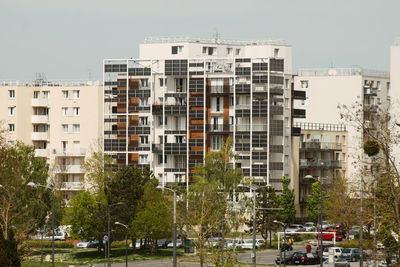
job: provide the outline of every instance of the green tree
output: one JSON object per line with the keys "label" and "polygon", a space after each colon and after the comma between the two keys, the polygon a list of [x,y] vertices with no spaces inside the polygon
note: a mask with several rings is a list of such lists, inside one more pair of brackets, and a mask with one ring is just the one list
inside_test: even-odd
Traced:
{"label": "green tree", "polygon": [[282,193],[280,196],[280,207],[284,209],[280,212],[280,220],[286,224],[289,224],[294,222],[295,218],[295,214],[296,214],[294,202],[295,198],[294,191],[293,189],[289,189],[290,182],[290,178],[286,177],[282,178]]}
{"label": "green tree", "polygon": [[311,194],[312,195],[307,198],[307,203],[306,212],[308,219],[317,224],[319,220],[320,208],[320,181],[318,180],[312,184],[312,189]]}
{"label": "green tree", "polygon": [[157,188],[158,182],[155,178],[145,185],[144,194],[139,205],[139,210],[136,217],[131,223],[132,235],[141,238],[149,238],[152,242],[152,253],[155,253],[157,248],[157,240],[171,237],[173,218],[171,201],[166,198],[162,191]]}
{"label": "green tree", "polygon": [[0,266],[3,267],[16,267],[21,265],[21,261],[20,257],[18,253],[18,244],[14,237],[14,234],[11,228],[8,231],[8,239],[5,239],[1,230],[0,233]]}
{"label": "green tree", "polygon": [[[276,223],[273,223],[274,220],[279,220],[279,216],[280,212],[274,209],[279,208],[279,198],[276,194],[274,187],[261,187],[256,190],[256,201],[257,205],[256,216],[256,231],[261,233],[262,237],[266,240],[270,237],[270,248],[272,245],[272,231],[276,230],[278,226]],[[252,232],[253,228],[253,218],[251,217],[246,223],[249,228],[249,232]]]}

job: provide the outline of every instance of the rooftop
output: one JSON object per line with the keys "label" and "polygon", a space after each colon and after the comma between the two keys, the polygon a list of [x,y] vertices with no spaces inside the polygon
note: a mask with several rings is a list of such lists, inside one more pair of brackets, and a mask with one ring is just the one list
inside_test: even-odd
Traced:
{"label": "rooftop", "polygon": [[355,76],[360,75],[365,76],[369,76],[385,78],[390,78],[390,72],[386,71],[367,69],[366,69],[358,67],[354,68],[325,68],[305,69],[301,69],[298,71],[298,75],[301,76]]}
{"label": "rooftop", "polygon": [[51,87],[70,86],[94,86],[102,84],[98,81],[82,80],[51,80],[53,81],[47,80],[33,80],[29,81],[19,80],[3,80],[1,81],[0,82],[0,86],[23,86],[36,87],[47,86]]}
{"label": "rooftop", "polygon": [[328,131],[346,131],[346,125],[342,124],[321,123],[307,122],[294,122],[294,127],[298,127],[302,129],[303,130],[309,130]]}
{"label": "rooftop", "polygon": [[237,45],[272,45],[289,46],[286,40],[276,39],[249,40],[231,40],[225,39],[211,38],[189,37],[177,36],[175,37],[146,37],[144,41],[145,44],[162,43],[199,43],[214,44]]}

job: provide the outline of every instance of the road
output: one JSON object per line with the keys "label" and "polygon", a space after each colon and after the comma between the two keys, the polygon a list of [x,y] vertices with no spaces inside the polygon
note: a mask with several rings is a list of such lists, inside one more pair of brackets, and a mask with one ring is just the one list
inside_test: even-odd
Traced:
{"label": "road", "polygon": [[[148,267],[152,266],[167,267],[172,267],[172,259],[166,259],[164,260],[157,260],[139,261],[129,262],[127,266],[134,267],[132,266],[139,267]],[[276,259],[279,254],[278,250],[265,250],[263,251],[257,251],[257,264],[274,264]],[[178,258],[178,267],[190,267],[199,266],[199,262],[190,262],[191,260],[195,261],[197,258],[189,259]],[[238,258],[239,262],[251,264],[251,251],[244,253],[239,253]],[[305,246],[294,246],[294,250],[299,251],[305,251]],[[111,267],[126,267],[125,263],[114,263]],[[356,263],[351,263],[351,267],[355,267],[359,266],[359,262],[354,262]],[[105,267],[105,264],[96,264],[95,267]],[[73,266],[76,267],[87,267],[90,265],[82,265],[80,266]],[[320,265],[308,265],[306,266],[315,267]]]}

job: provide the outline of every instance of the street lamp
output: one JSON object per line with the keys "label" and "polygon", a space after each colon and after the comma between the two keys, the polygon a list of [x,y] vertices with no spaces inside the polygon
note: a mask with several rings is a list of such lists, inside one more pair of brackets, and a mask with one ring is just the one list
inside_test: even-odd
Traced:
{"label": "street lamp", "polygon": [[319,179],[320,183],[320,254],[320,267],[323,267],[323,230],[322,226],[323,216],[323,201],[322,186],[323,184],[322,177],[319,177],[315,178],[309,174],[304,177],[306,179],[314,180],[314,182],[318,181]]}
{"label": "street lamp", "polygon": [[[282,247],[284,251],[284,266],[286,267],[286,249],[284,245],[285,245],[286,241],[286,231],[287,225],[282,222],[275,220],[272,222],[280,224],[283,226],[284,230],[284,242],[285,242]],[[280,266],[282,262],[282,249],[280,249]]]}
{"label": "street lamp", "polygon": [[125,227],[126,229],[126,254],[125,252],[126,256],[125,254],[126,258],[126,267],[128,267],[128,251],[127,253],[128,249],[128,226],[119,222],[115,222],[115,225],[119,225]]}
{"label": "street lamp", "polygon": [[166,189],[172,192],[173,192],[173,267],[177,267],[177,263],[176,246],[176,231],[177,233],[176,226],[176,190],[168,187],[163,186],[165,187],[159,185],[159,186],[156,187],[159,189]]}
{"label": "street lamp", "polygon": [[55,195],[55,191],[54,186],[52,187],[47,186],[32,182],[28,182],[30,183],[27,183],[28,186],[36,188],[38,187],[42,187],[48,189],[50,189],[52,192],[52,267],[54,267],[54,237],[55,233],[54,228],[55,228],[54,215],[54,209]]}
{"label": "street lamp", "polygon": [[269,187],[269,185],[264,186],[260,186],[256,188],[251,186],[247,186],[242,184],[238,184],[238,187],[244,187],[248,188],[252,191],[253,195],[253,238],[252,257],[252,261],[253,265],[256,265],[256,200],[255,195],[256,197],[255,191],[256,189],[264,187]]}

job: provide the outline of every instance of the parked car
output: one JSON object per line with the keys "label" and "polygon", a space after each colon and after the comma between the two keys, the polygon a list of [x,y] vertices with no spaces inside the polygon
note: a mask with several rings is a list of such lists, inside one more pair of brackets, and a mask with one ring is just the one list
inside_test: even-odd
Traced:
{"label": "parked car", "polygon": [[158,240],[157,241],[157,247],[160,248],[167,248],[167,246],[169,242],[169,240],[165,239],[160,239]]}
{"label": "parked car", "polygon": [[318,264],[320,261],[318,254],[314,253],[296,252],[295,252],[292,257],[291,263],[293,263],[297,265],[302,264],[302,265],[311,264]]}
{"label": "parked car", "polygon": [[342,252],[342,249],[344,248],[338,247],[328,247],[324,249],[323,254],[323,258],[326,259],[329,257],[329,250],[333,250],[334,252],[334,256],[335,258],[339,258],[341,256]]}
{"label": "parked car", "polygon": [[301,252],[299,251],[285,251],[287,252],[278,255],[276,261],[275,259],[275,263],[278,265],[280,264],[280,260],[282,256],[282,263],[290,264],[292,260],[292,257],[295,252]]}
{"label": "parked car", "polygon": [[[325,240],[332,240],[332,242],[335,238],[335,232],[336,234],[336,241],[342,241],[344,237],[340,230],[329,230],[322,234],[322,239]],[[320,234],[319,232],[316,236],[317,240],[318,239],[320,238]]]}
{"label": "parked car", "polygon": [[79,248],[89,248],[90,241],[82,240],[78,243],[77,243],[76,247]]}
{"label": "parked car", "polygon": [[355,261],[353,262],[360,260],[361,256],[359,248],[343,248],[342,251],[341,258],[348,261]]}
{"label": "parked car", "polygon": [[225,248],[233,248],[234,245],[235,247],[236,248],[242,248],[243,240],[239,239],[230,239],[232,240],[227,240],[225,243]]}
{"label": "parked car", "polygon": [[[323,244],[322,247],[324,252],[325,248],[333,247],[335,245],[331,244]],[[320,252],[320,245],[318,245],[316,249],[316,253],[319,254]]]}
{"label": "parked car", "polygon": [[[140,249],[140,240],[137,240],[135,245],[136,249]],[[130,243],[129,246],[131,248],[133,248],[133,243]]]}
{"label": "parked car", "polygon": [[300,232],[306,230],[303,228],[304,227],[298,224],[293,224],[289,226],[286,229],[286,233],[293,233]]}
{"label": "parked car", "polygon": [[[176,242],[176,246],[177,248],[181,248],[182,246],[182,241],[181,239],[177,239]],[[173,240],[167,244],[167,248],[173,248]]]}
{"label": "parked car", "polygon": [[94,241],[90,241],[87,247],[90,248],[98,248],[100,246],[100,242],[97,240],[92,240]]}
{"label": "parked car", "polygon": [[[337,259],[339,260],[335,260],[335,262],[334,266],[337,267],[349,267],[351,266],[350,263],[342,259]],[[323,262],[323,266],[325,267],[329,267],[329,263],[328,260],[327,260]]]}
{"label": "parked car", "polygon": [[306,222],[304,225],[304,227],[305,231],[309,232],[317,230],[316,229],[316,228],[313,222]]}
{"label": "parked car", "polygon": [[[253,247],[253,239],[246,239],[244,240],[243,241],[242,248],[245,249],[252,249]],[[262,239],[256,239],[256,241],[255,245],[257,249],[263,244],[266,242]]]}

